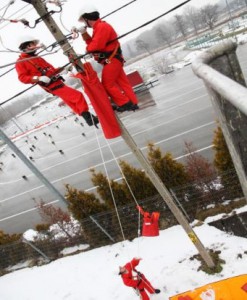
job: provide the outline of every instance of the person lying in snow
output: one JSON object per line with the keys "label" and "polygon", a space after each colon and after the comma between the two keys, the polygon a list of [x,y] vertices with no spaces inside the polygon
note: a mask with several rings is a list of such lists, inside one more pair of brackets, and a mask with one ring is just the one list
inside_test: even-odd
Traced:
{"label": "person lying in snow", "polygon": [[[155,289],[143,274],[135,269],[135,268],[139,263],[141,259],[142,258],[133,258],[133,259],[122,267],[120,265],[119,270],[119,275],[121,275],[123,282],[126,286],[134,288],[139,294],[141,299],[142,300],[150,300],[149,296],[148,296],[147,292],[151,294],[156,294],[160,293],[160,289]],[[134,272],[135,274],[132,273]]]}

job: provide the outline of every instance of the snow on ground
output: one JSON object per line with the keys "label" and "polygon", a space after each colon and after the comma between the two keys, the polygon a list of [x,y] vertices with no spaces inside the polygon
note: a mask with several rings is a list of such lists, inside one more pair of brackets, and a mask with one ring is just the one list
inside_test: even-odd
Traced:
{"label": "snow on ground", "polygon": [[195,232],[206,247],[221,251],[220,257],[226,261],[221,274],[210,275],[198,270],[199,262],[188,259],[198,252],[180,226],[175,226],[161,232],[159,237],[147,238],[142,237],[131,242],[127,241],[110,246],[103,247],[57,260],[47,265],[20,270],[0,277],[0,300],[7,300],[66,300],[120,300],[139,299],[131,288],[124,286],[121,279],[118,275],[118,267],[137,256],[142,258],[138,269],[143,272],[155,287],[161,289],[161,294],[152,295],[150,299],[161,300],[168,300],[169,296],[212,282],[246,273],[247,245],[247,239],[229,235],[213,227],[205,224],[195,228]]}

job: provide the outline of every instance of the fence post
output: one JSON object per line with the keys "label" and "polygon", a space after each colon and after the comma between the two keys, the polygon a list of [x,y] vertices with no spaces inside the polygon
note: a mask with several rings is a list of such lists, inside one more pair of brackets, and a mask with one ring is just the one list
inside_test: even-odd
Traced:
{"label": "fence post", "polygon": [[24,238],[23,239],[22,238],[23,242],[27,244],[37,252],[44,258],[49,262],[51,261],[49,257],[45,254],[38,248],[33,244],[29,241]]}
{"label": "fence post", "polygon": [[[202,79],[211,97],[212,103],[219,119],[220,125],[223,133],[230,153],[245,197],[247,200],[247,120],[247,116],[220,94],[213,89],[210,84],[213,78],[210,79],[210,74],[203,68],[206,64],[225,76],[230,78],[245,87],[246,87],[244,76],[237,58],[236,53],[237,44],[230,40],[227,40],[207,50],[199,59],[192,63],[192,67],[195,74]],[[226,86],[226,91],[232,87],[230,86]]]}

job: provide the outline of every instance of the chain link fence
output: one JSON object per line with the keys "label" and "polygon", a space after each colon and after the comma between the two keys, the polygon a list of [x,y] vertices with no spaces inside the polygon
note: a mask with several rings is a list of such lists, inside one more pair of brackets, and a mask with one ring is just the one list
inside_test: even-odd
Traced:
{"label": "chain link fence", "polygon": [[[125,239],[131,240],[137,237],[139,230],[142,225],[141,218],[133,200],[133,204],[124,206],[118,207],[118,214],[114,211],[103,212],[95,215],[92,215],[80,222],[82,228],[74,235],[63,235],[59,237],[52,235],[47,232],[43,232],[43,238],[33,241],[29,241],[22,239],[11,244],[0,246],[0,276],[17,269],[37,265],[41,265],[65,256],[107,245],[113,244],[124,240]],[[191,223],[196,219],[202,221],[209,216],[220,214],[226,214],[232,211],[236,208],[246,205],[246,201],[243,197],[243,194],[235,171],[231,171],[222,175],[221,177],[217,176],[199,181],[193,184],[184,186],[171,190],[174,200]],[[163,230],[177,224],[178,223],[159,194],[139,202],[145,211],[152,212],[156,211],[160,212],[159,228]]]}

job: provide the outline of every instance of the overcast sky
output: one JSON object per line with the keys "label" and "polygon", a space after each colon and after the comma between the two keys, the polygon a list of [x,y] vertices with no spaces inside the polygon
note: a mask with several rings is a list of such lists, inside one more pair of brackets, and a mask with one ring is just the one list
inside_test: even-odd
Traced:
{"label": "overcast sky", "polygon": [[[119,35],[123,34],[162,14],[181,3],[185,1],[182,0],[136,0],[136,1],[105,19],[107,21],[113,25]],[[54,38],[42,22],[37,25],[33,30],[20,23],[1,22],[0,25],[0,35],[4,46],[0,45],[0,50],[4,50],[5,47],[17,50],[18,36],[31,35],[38,38],[44,43],[48,45],[54,42]],[[67,0],[64,4],[62,14],[57,14],[53,15],[63,32],[67,35],[69,29],[74,25],[77,26],[81,25],[77,22],[79,11],[84,1],[76,0]],[[33,27],[35,20],[39,17],[32,6],[20,0],[15,0],[14,4],[10,6],[4,18],[24,18],[28,20]],[[0,103],[28,86],[18,82],[15,70],[10,73],[0,78],[1,94]],[[101,14],[103,16],[132,1],[130,0],[95,0],[90,3],[97,7]],[[46,56],[47,60],[56,66],[62,65],[68,61],[61,51],[54,55]],[[16,53],[7,53],[1,52],[0,67],[8,63],[15,61],[18,56]],[[195,6],[197,7],[205,5],[206,0],[192,0],[182,8],[176,11],[179,15],[186,6]],[[84,53],[85,46],[81,40],[77,39],[72,45],[78,53]],[[122,42],[132,38],[145,30],[158,23],[151,23],[153,24],[128,36]],[[3,7],[8,4],[11,0],[0,0],[0,17],[4,11]],[[56,6],[49,4],[48,7],[51,10],[57,10]],[[207,0],[206,3],[210,3],[214,4],[218,2],[217,0]],[[0,68],[0,75],[9,69],[7,68]],[[64,26],[61,26],[60,17]],[[171,14],[165,18],[170,18]]]}

